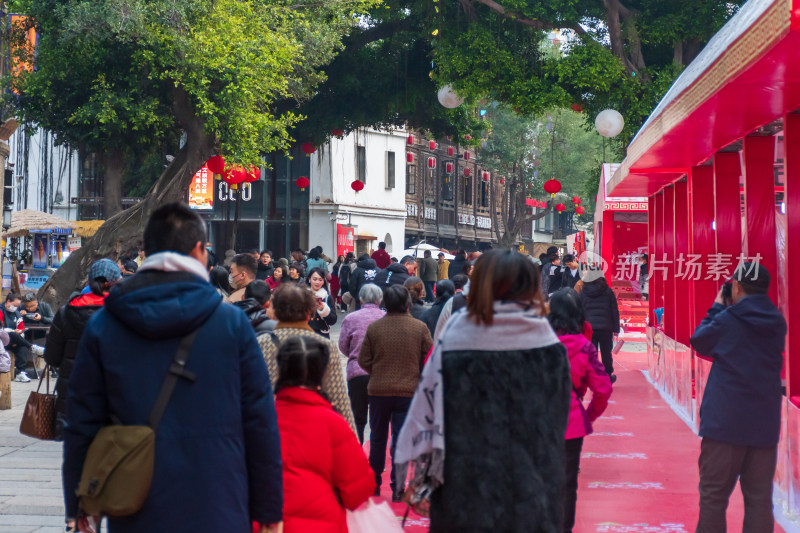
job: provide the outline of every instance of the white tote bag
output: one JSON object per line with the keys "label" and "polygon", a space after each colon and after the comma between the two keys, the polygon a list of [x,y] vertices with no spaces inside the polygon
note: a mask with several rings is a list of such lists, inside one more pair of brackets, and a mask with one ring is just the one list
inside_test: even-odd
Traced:
{"label": "white tote bag", "polygon": [[403,530],[399,523],[397,518],[388,503],[384,501],[377,503],[370,497],[366,502],[353,511],[347,510],[346,517],[348,529],[349,533],[402,533]]}

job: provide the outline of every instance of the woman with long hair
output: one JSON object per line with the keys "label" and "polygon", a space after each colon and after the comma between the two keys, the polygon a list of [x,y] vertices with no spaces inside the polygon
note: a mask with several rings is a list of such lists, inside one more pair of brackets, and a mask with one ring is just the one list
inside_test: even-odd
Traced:
{"label": "woman with long hair", "polygon": [[324,532],[347,532],[346,509],[354,510],[373,494],[375,487],[374,477],[364,452],[349,425],[334,409],[321,390],[330,357],[329,347],[324,341],[309,337],[290,337],[283,342],[277,352],[278,375],[275,403],[282,445],[284,504],[283,511],[284,529],[287,533]]}
{"label": "woman with long hair", "polygon": [[[524,256],[513,251],[497,249],[485,253],[477,260],[472,277],[466,313],[456,313],[446,323],[426,365],[398,441],[395,461],[401,469],[413,463],[415,475],[405,499],[420,507],[416,497],[430,490],[430,532],[469,531],[479,533],[554,533],[561,527],[563,510],[564,442],[572,390],[567,353],[545,317],[538,268]],[[400,482],[406,477],[401,473],[395,478]]]}
{"label": "woman with long hair", "polygon": [[275,266],[275,268],[271,276],[266,279],[267,284],[269,285],[271,290],[275,290],[282,283],[286,281],[289,276],[287,267],[280,264]]}
{"label": "woman with long hair", "polygon": [[339,255],[336,262],[331,269],[330,286],[331,293],[337,305],[341,302],[340,292],[341,288],[340,279],[340,269],[344,266],[345,260],[345,255]]}
{"label": "woman with long hair", "polygon": [[[551,295],[549,321],[561,341],[567,349],[569,360],[573,391],[565,444],[565,470],[566,480],[564,498],[564,533],[571,533],[574,526],[581,452],[584,437],[592,433],[592,424],[606,409],[612,390],[612,385],[609,377],[599,360],[596,348],[584,334],[585,322],[583,305],[579,294],[570,288],[564,288]],[[583,405],[583,398],[587,390],[592,390],[591,401],[586,409]]]}
{"label": "woman with long hair", "polygon": [[333,296],[329,293],[327,282],[325,278],[325,272],[319,268],[315,267],[310,270],[308,275],[307,282],[313,293],[316,299],[317,305],[315,312],[311,317],[308,323],[313,330],[326,338],[330,338],[330,327],[337,322],[337,316]]}
{"label": "woman with long hair", "polygon": [[231,294],[232,290],[228,280],[229,272],[225,267],[219,266],[213,266],[209,272],[210,283],[213,285],[216,290],[223,298],[227,298]]}
{"label": "woman with long hair", "polygon": [[410,313],[413,317],[421,320],[422,314],[426,311],[424,297],[425,299],[426,293],[424,283],[420,277],[412,276],[405,280],[404,285],[410,294],[412,304],[409,310]]}

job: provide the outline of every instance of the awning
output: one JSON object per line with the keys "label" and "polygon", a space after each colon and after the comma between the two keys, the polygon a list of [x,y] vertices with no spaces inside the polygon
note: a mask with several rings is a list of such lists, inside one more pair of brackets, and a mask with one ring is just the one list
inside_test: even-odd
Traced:
{"label": "awning", "polygon": [[792,0],[749,0],[713,38],[697,58],[692,62],[675,82],[628,147],[627,158],[608,184],[608,192],[614,196],[649,196],[684,176],[691,167],[703,164],[716,152],[787,113],[800,107],[800,11]]}
{"label": "awning", "polygon": [[103,220],[90,220],[88,221],[79,221],[75,222],[76,228],[75,233],[81,237],[88,238],[92,237],[95,234],[105,221]]}
{"label": "awning", "polygon": [[11,213],[11,223],[9,229],[2,234],[2,238],[8,238],[24,236],[28,235],[30,231],[41,230],[68,229],[74,230],[76,227],[74,222],[67,221],[61,218],[51,214],[39,211],[31,210],[20,210]]}
{"label": "awning", "polygon": [[357,235],[356,236],[356,240],[378,240],[378,237],[373,235],[367,234],[359,234]]}

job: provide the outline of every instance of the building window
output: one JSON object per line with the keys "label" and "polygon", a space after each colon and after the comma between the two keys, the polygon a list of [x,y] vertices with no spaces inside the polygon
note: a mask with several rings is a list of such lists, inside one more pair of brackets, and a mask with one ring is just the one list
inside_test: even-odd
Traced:
{"label": "building window", "polygon": [[357,146],[357,172],[359,179],[362,183],[366,184],[366,150],[364,146]]}
{"label": "building window", "polygon": [[463,179],[463,185],[462,189],[463,193],[463,197],[462,204],[467,205],[472,205],[473,201],[472,194],[472,178],[469,176],[465,176]]}
{"label": "building window", "polygon": [[489,191],[488,182],[484,181],[481,181],[481,207],[488,207],[489,199]]}
{"label": "building window", "polygon": [[451,176],[443,172],[442,175],[442,200],[447,201],[453,201],[453,180]]}
{"label": "building window", "polygon": [[416,165],[408,165],[407,169],[406,188],[406,194],[411,195],[416,195],[416,189],[417,169]]}
{"label": "building window", "polygon": [[395,152],[391,151],[387,151],[386,164],[387,165],[386,172],[386,187],[391,189],[395,188]]}

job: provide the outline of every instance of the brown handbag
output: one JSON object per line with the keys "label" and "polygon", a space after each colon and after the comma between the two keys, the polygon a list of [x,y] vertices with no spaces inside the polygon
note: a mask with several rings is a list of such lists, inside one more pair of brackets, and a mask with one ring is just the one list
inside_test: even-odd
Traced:
{"label": "brown handbag", "polygon": [[[35,438],[43,440],[55,440],[56,416],[55,406],[56,400],[56,395],[50,393],[49,380],[49,365],[47,365],[39,379],[39,384],[36,391],[30,393],[20,425],[20,433]],[[46,392],[45,394],[39,392],[44,377],[47,381]]]}

